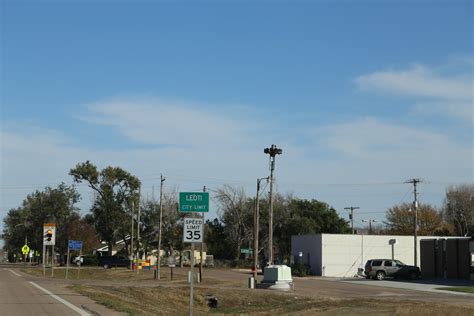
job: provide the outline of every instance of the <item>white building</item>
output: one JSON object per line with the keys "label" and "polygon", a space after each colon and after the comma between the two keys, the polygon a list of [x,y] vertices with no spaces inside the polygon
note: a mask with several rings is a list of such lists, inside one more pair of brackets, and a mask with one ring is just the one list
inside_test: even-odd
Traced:
{"label": "white building", "polygon": [[[357,274],[359,268],[364,268],[366,261],[370,259],[392,258],[392,245],[388,242],[395,239],[395,244],[393,245],[394,259],[399,260],[406,264],[410,265],[414,265],[414,236],[382,235],[361,235],[339,234],[314,234],[312,235],[298,235],[292,236],[291,243],[291,254],[295,262],[299,261],[310,266],[310,274],[332,277],[351,277]],[[417,258],[417,265],[420,266],[420,240],[438,238],[433,236],[418,236],[417,241],[418,245]]]}

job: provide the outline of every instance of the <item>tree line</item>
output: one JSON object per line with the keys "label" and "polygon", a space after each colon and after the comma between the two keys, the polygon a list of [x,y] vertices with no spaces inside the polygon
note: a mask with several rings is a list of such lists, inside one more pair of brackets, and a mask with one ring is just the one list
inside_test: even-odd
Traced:
{"label": "tree line", "polygon": [[[166,190],[161,201],[140,197],[140,179],[121,168],[110,166],[100,170],[89,161],[78,164],[68,172],[75,184],[84,183],[94,191],[93,207],[82,217],[76,205],[81,198],[74,185],[61,184],[28,194],[20,206],[10,210],[4,220],[3,238],[10,257],[19,253],[26,239],[31,249],[41,250],[43,239],[43,223],[56,223],[56,249],[62,261],[67,250],[67,241],[71,239],[84,241],[83,253],[90,253],[105,242],[111,254],[114,243],[121,241],[125,244],[124,254],[130,255],[138,250],[142,253],[152,253],[158,249],[159,216],[160,202],[163,210],[162,229],[162,248],[169,253],[183,250],[185,246],[182,242],[182,224],[185,214],[178,212],[178,193],[176,189]],[[206,220],[204,237],[208,254],[213,254],[216,259],[236,260],[242,256],[240,248],[253,248],[255,198],[247,196],[242,188],[225,185],[210,194],[218,209],[218,218]],[[350,233],[348,222],[339,216],[334,208],[322,201],[302,199],[289,195],[275,194],[274,199],[274,220],[273,237],[277,261],[289,260],[292,235],[323,233]],[[418,235],[474,235],[473,184],[456,186],[448,188],[443,207],[439,210],[428,204],[421,204],[418,210]],[[408,202],[388,208],[384,225],[377,233],[398,234],[412,234],[414,225],[412,208]],[[260,199],[260,216],[259,253],[263,259],[268,245],[268,195]],[[131,246],[132,222],[135,229],[135,239],[134,250]],[[140,240],[136,241],[138,220],[140,221]],[[138,219],[138,208],[142,216]]]}

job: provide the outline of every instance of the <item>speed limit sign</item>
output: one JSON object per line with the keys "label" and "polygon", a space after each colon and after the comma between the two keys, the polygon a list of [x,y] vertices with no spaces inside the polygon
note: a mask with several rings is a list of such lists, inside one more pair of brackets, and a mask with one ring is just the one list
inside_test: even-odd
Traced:
{"label": "speed limit sign", "polygon": [[199,218],[184,218],[183,241],[183,242],[192,243],[199,243],[203,242],[203,219]]}

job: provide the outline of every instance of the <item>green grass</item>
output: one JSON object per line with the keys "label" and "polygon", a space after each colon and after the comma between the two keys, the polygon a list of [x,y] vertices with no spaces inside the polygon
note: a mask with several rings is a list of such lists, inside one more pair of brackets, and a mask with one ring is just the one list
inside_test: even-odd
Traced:
{"label": "green grass", "polygon": [[448,287],[436,288],[439,290],[445,290],[457,292],[472,293],[474,294],[474,286],[459,286],[457,287]]}

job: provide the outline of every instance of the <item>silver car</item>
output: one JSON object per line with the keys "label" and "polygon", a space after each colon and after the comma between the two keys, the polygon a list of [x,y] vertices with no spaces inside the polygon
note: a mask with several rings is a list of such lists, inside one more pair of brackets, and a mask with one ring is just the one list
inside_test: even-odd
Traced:
{"label": "silver car", "polygon": [[421,273],[419,267],[407,265],[398,260],[386,259],[372,259],[367,261],[364,271],[366,278],[372,278],[378,280],[382,280],[387,277],[400,278],[405,278],[416,279],[420,277]]}

